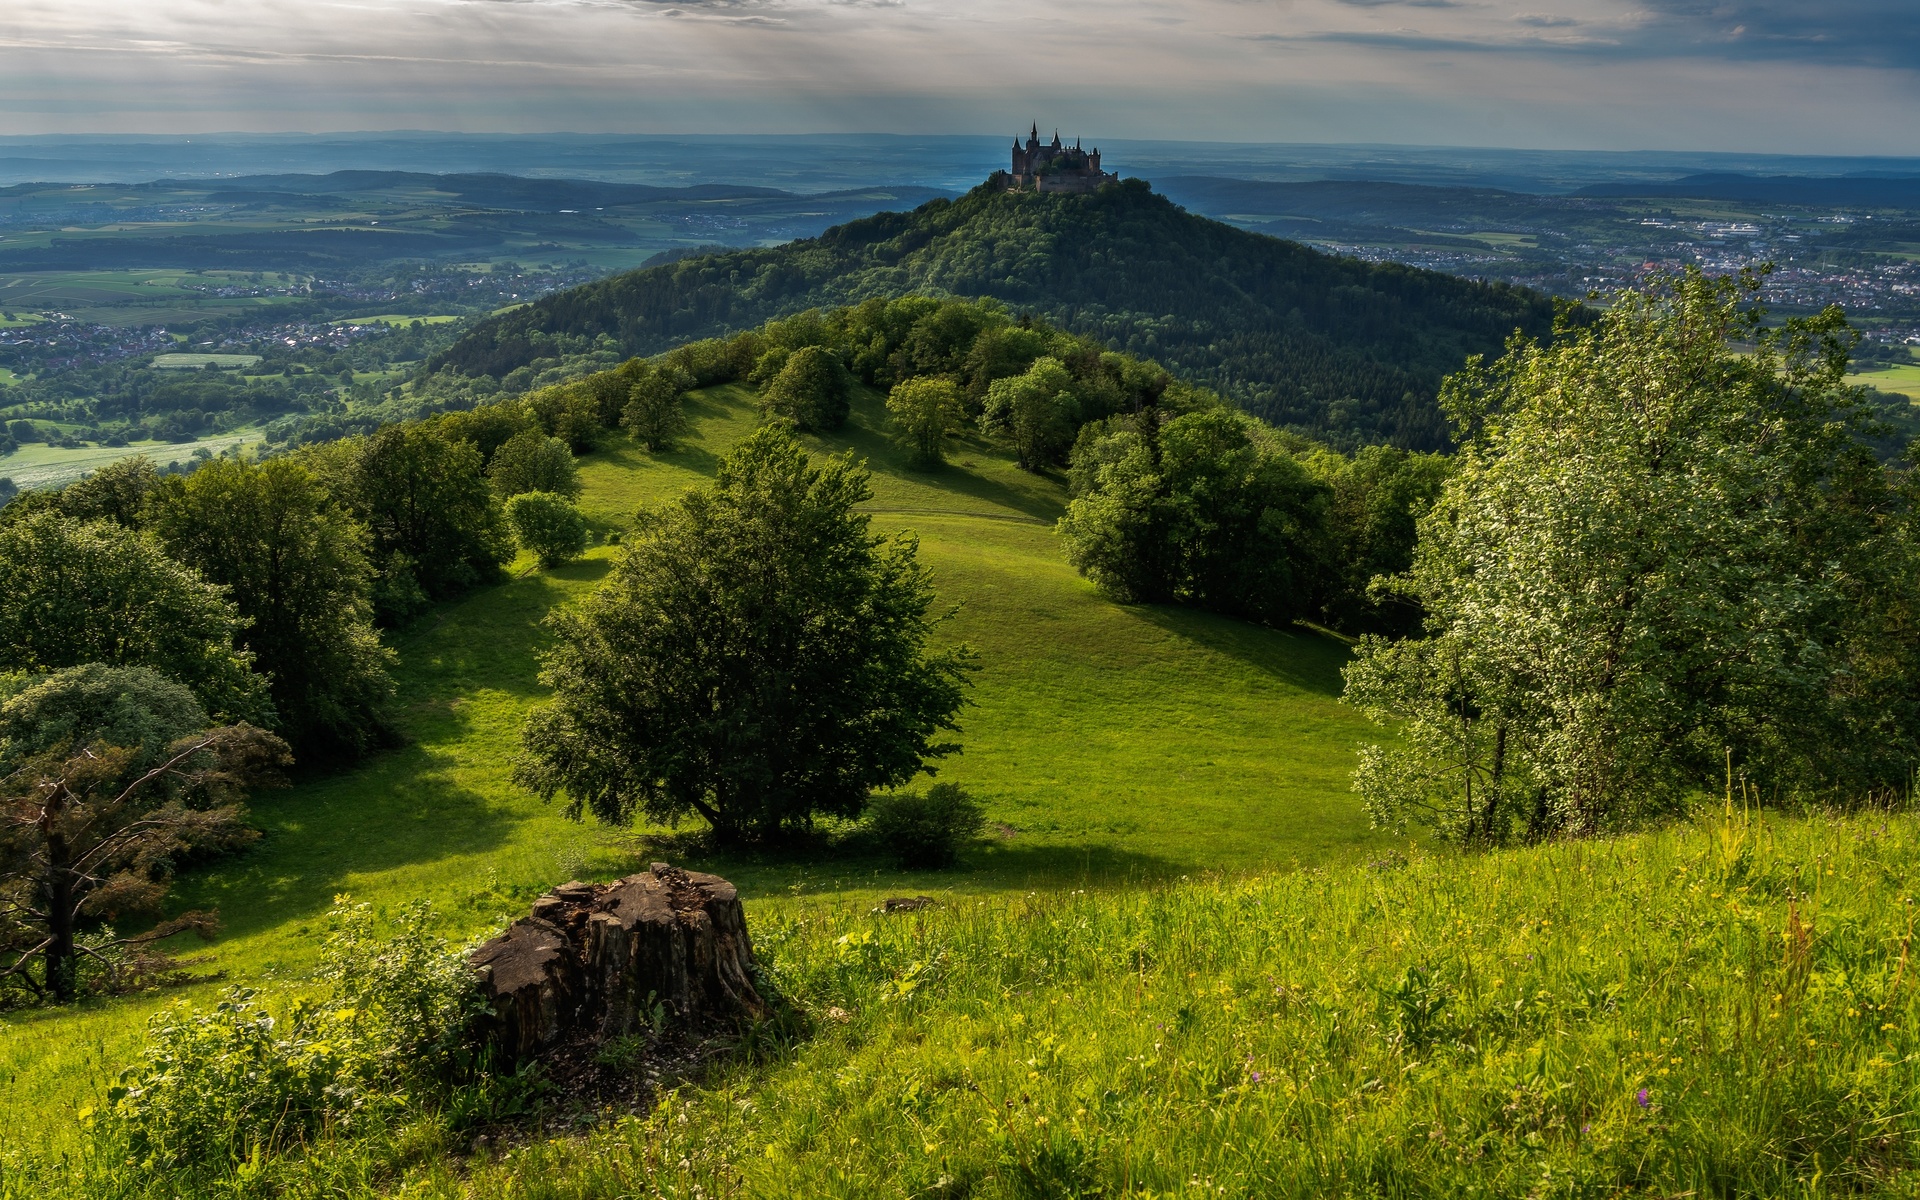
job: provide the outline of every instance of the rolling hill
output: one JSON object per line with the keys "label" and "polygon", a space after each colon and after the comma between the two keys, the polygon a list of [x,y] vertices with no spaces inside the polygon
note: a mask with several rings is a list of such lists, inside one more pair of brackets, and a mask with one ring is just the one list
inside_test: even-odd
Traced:
{"label": "rolling hill", "polygon": [[[1348,787],[1354,746],[1371,728],[1337,699],[1346,646],[1312,631],[1278,631],[1187,609],[1115,605],[1072,571],[1051,527],[1066,499],[1060,481],[1020,471],[1003,449],[969,437],[940,472],[910,471],[891,440],[880,396],[863,390],[842,433],[808,441],[813,453],[855,451],[873,471],[875,531],[914,530],[943,603],[962,606],[944,634],[978,648],[983,668],[961,717],[963,753],[942,763],[941,775],[983,798],[995,833],[957,873],[899,873],[878,857],[722,855],[635,840],[633,832],[574,824],[509,781],[521,718],[547,691],[536,682],[545,614],[597,587],[619,548],[602,544],[577,564],[541,573],[524,557],[507,582],[478,591],[395,634],[404,746],[354,769],[255,797],[252,814],[267,836],[254,850],[185,874],[176,893],[180,907],[218,906],[226,926],[203,966],[249,987],[302,978],[312,967],[325,908],[338,892],[391,909],[425,897],[445,915],[447,934],[464,939],[566,877],[615,877],[659,856],[728,875],[754,903],[871,906],[875,897],[924,890],[1016,895],[1031,888],[1116,886],[1167,877],[1359,858],[1383,847]],[[0,1132],[54,1125],[74,1135],[71,1119],[137,1046],[146,1017],[179,990],[66,1009],[8,1013],[0,1027]],[[621,439],[582,461],[583,507],[602,532],[629,527],[636,511],[710,479],[721,456],[759,421],[753,393],[734,385],[692,394],[692,433],[674,453],[652,456]],[[20,1148],[0,1133],[0,1197],[7,1197],[7,1153]],[[219,991],[210,984],[185,991],[200,1000]]]}
{"label": "rolling hill", "polygon": [[533,363],[609,343],[625,354],[652,353],[680,341],[745,328],[786,312],[913,292],[994,298],[1165,364],[1190,379],[1216,388],[1268,421],[1347,445],[1376,442],[1431,449],[1446,444],[1445,422],[1433,402],[1440,380],[1473,353],[1495,353],[1516,328],[1538,337],[1550,332],[1552,302],[1534,292],[1399,266],[1338,257],[1191,215],[1137,179],[1081,197],[1004,193],[987,183],[955,201],[936,200],[910,212],[877,214],[783,246],[690,258],[574,288],[483,323],[429,364],[438,371],[498,377]]}

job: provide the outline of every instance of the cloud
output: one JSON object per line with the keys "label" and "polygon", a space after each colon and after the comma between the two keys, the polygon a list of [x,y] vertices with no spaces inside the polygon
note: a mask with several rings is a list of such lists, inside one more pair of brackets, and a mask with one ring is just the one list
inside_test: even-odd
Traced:
{"label": "cloud", "polygon": [[[1186,136],[1249,141],[1429,141],[1637,147],[1746,138],[1773,148],[1821,151],[1870,146],[1920,148],[1920,3],[1902,0],[1542,0],[973,0],[943,4],[920,0],[304,0],[298,5],[235,4],[233,0],[0,0],[0,130],[11,132],[262,129],[571,129],[673,132],[983,132],[1039,116],[1104,138]],[[1488,133],[1488,113],[1504,113],[1500,134]]]}

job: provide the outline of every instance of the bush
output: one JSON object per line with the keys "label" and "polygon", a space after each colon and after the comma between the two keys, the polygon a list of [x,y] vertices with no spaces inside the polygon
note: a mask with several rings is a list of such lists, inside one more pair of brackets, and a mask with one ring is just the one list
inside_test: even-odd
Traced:
{"label": "bush", "polygon": [[295,1001],[283,1020],[276,1019],[250,988],[229,988],[211,1010],[180,1000],[151,1017],[143,1055],[121,1073],[100,1129],[122,1137],[135,1156],[152,1165],[220,1169],[299,1144],[322,1129],[349,1134],[468,1080],[475,1072],[473,1029],[482,1007],[463,953],[430,933],[431,907],[422,901],[406,909],[392,938],[376,937],[371,907],[338,902],[332,914],[320,975],[332,986],[317,1002]]}
{"label": "bush", "polygon": [[879,795],[871,801],[866,824],[883,849],[905,868],[941,868],[953,865],[962,846],[979,837],[984,827],[984,812],[965,790],[952,783],[937,783],[922,793],[896,793]]}
{"label": "bush", "polygon": [[549,568],[561,565],[579,556],[587,544],[587,523],[579,510],[563,496],[545,492],[525,492],[509,499],[506,510],[507,519],[521,545],[536,555],[542,567]]}

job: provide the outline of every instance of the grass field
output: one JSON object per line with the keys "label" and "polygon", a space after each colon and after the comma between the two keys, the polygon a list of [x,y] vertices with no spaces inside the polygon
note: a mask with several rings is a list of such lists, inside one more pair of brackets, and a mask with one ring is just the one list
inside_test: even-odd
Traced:
{"label": "grass field", "polygon": [[[903,876],[879,862],[804,855],[695,856],[635,843],[631,835],[573,823],[511,786],[508,767],[521,717],[542,692],[535,680],[544,613],[595,586],[614,552],[603,545],[578,565],[540,574],[521,562],[513,579],[440,611],[396,637],[407,745],[355,771],[256,798],[255,819],[268,836],[255,851],[188,875],[175,892],[180,906],[219,905],[226,926],[206,965],[240,981],[297,981],[314,961],[313,922],[339,892],[389,907],[428,896],[448,915],[448,933],[467,937],[568,876],[621,874],[663,853],[740,882],[756,921],[803,910],[864,911],[877,895],[925,891],[970,895],[1113,885],[1203,873],[1336,862],[1381,851],[1346,783],[1364,723],[1335,702],[1345,646],[1321,635],[1273,631],[1183,610],[1115,606],[1067,567],[1050,525],[1064,501],[1060,483],[1020,472],[999,449],[965,443],[947,469],[927,476],[906,471],[879,429],[879,397],[866,394],[845,437],[814,444],[821,451],[853,448],[873,465],[875,529],[917,531],[943,600],[962,605],[944,635],[974,644],[983,664],[964,727],[965,753],[941,768],[985,799],[996,833],[958,872]],[[28,1112],[73,1112],[132,1051],[155,997],[14,1017],[0,1031],[0,1130],[23,1130]],[[691,400],[695,433],[678,452],[656,457],[620,444],[584,463],[584,505],[603,531],[629,525],[635,510],[709,478],[722,452],[755,424],[751,395],[724,387]],[[46,1137],[71,1137],[70,1122],[39,1123]]]}
{"label": "grass field", "polygon": [[1893,366],[1879,370],[1867,371],[1848,376],[1846,381],[1850,384],[1871,386],[1881,391],[1905,395],[1920,403],[1920,362]]}
{"label": "grass field", "polygon": [[184,443],[164,442],[137,442],[123,447],[89,446],[77,449],[68,449],[36,443],[22,446],[11,454],[0,457],[0,477],[10,478],[22,490],[58,486],[118,460],[143,454],[161,466],[189,460],[197,449],[204,448],[214,454],[260,440],[260,430],[249,427]]}
{"label": "grass field", "polygon": [[342,325],[356,325],[379,324],[403,326],[419,323],[430,325],[452,323],[464,319],[460,316],[443,314],[435,315],[385,314],[373,316],[347,318],[332,323]]}
{"label": "grass field", "polygon": [[221,369],[239,369],[252,366],[261,361],[261,356],[246,354],[191,353],[167,353],[158,355],[149,364],[153,369],[170,370],[204,369],[211,366]]}
{"label": "grass field", "polygon": [[756,912],[756,939],[789,996],[814,1016],[812,1036],[766,1062],[740,1064],[669,1099],[647,1118],[461,1157],[423,1154],[369,1188],[335,1162],[289,1173],[310,1194],[545,1200],[622,1196],[899,1198],[1178,1197],[1708,1197],[1912,1196],[1920,1185],[1920,997],[1911,980],[1912,898],[1920,879],[1920,825],[1909,815],[1749,822],[1737,811],[1689,830],[1472,857],[1412,855],[1377,865],[1115,890],[951,900],[940,910],[888,918],[825,902]]}

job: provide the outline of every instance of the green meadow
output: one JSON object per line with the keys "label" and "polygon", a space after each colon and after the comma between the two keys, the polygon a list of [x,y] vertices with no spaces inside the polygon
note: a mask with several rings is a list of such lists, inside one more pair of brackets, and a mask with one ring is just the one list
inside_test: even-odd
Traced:
{"label": "green meadow", "polygon": [[1920,363],[1906,363],[1858,373],[1847,377],[1848,384],[1869,386],[1884,392],[1903,394],[1920,403]]}
{"label": "green meadow", "polygon": [[138,442],[119,447],[91,445],[73,449],[36,443],[21,446],[10,454],[0,457],[0,477],[10,478],[23,490],[61,485],[124,458],[143,454],[162,467],[173,462],[187,462],[199,448],[215,454],[258,441],[262,433],[256,428],[243,428],[186,442]]}
{"label": "green meadow", "polygon": [[444,314],[433,315],[383,314],[373,316],[357,317],[335,321],[334,324],[347,325],[357,325],[380,324],[403,326],[418,323],[431,325],[452,323],[461,320],[461,316]]}
{"label": "green meadow", "polygon": [[[885,894],[1019,896],[1035,890],[1107,889],[1159,880],[1361,860],[1387,851],[1346,788],[1355,746],[1370,730],[1336,700],[1345,645],[1315,632],[1266,630],[1207,614],[1110,603],[1066,565],[1051,526],[1065,502],[1061,481],[1020,472],[1001,449],[966,441],[940,472],[910,472],[883,433],[879,396],[863,393],[844,435],[812,443],[820,454],[851,450],[872,468],[874,530],[915,534],[943,600],[957,607],[942,636],[974,645],[983,664],[962,719],[964,753],[940,763],[940,778],[960,781],[986,802],[992,834],[956,872],[901,874],[881,861],[814,851],[718,857],[666,830],[617,830],[576,823],[511,785],[510,763],[523,713],[544,694],[536,679],[546,613],[595,587],[616,551],[603,537],[630,527],[635,512],[709,479],[721,455],[757,421],[751,393],[727,386],[691,398],[694,432],[677,451],[655,457],[620,441],[583,462],[584,505],[604,541],[580,563],[548,573],[517,562],[508,580],[435,612],[395,637],[406,744],[349,773],[308,779],[256,798],[252,812],[267,837],[249,853],[185,874],[172,899],[180,907],[218,906],[225,926],[198,969],[231,982],[296,986],[315,962],[318,920],[338,893],[391,909],[420,896],[434,901],[451,937],[475,936],[567,877],[616,877],[659,857],[725,874],[743,887],[756,923],[814,911],[863,912]],[[91,1104],[138,1045],[145,1016],[179,992],[10,1016],[0,1028],[0,1130],[38,1129],[57,1142],[75,1136],[69,1114]],[[219,985],[202,983],[184,993],[205,1000]]]}
{"label": "green meadow", "polygon": [[[1911,975],[1920,824],[1910,810],[1752,815],[1733,796],[1670,830],[1472,856],[1372,834],[1346,785],[1354,744],[1372,733],[1335,700],[1346,647],[1331,637],[1106,601],[1065,565],[1050,526],[1064,502],[1059,480],[1022,473],[995,447],[968,441],[940,472],[909,472],[883,436],[878,397],[863,393],[845,435],[812,444],[821,454],[851,450],[871,465],[875,530],[913,534],[955,614],[941,635],[975,645],[983,664],[964,723],[965,753],[940,765],[987,802],[992,834],[952,872],[912,874],[819,843],[778,852],[713,854],[683,831],[577,825],[510,784],[510,756],[537,683],[543,616],[597,586],[638,510],[702,483],[757,418],[750,392],[727,386],[693,396],[694,436],[658,457],[617,441],[582,464],[597,548],[556,572],[517,561],[506,580],[433,613],[395,637],[406,744],[349,773],[306,778],[253,803],[265,839],[250,852],[185,874],[173,903],[219,907],[226,925],[195,968],[219,980],[66,1010],[13,1012],[0,1032],[0,1200],[203,1195],[573,1200],[613,1197],[1289,1197],[1912,1196],[1920,1192],[1920,991]],[[477,1128],[429,1111],[235,1170],[210,1188],[115,1158],[85,1139],[81,1120],[140,1046],[144,1019],[173,998],[209,1003],[230,983],[261,987],[281,1011],[311,978],[329,906],[346,895],[389,913],[424,896],[454,939],[480,935],[560,879],[613,877],[659,857],[724,874],[741,885],[759,959],[791,1015],[690,1076],[667,1071],[649,1111],[550,1109],[538,1123]],[[884,916],[877,899],[930,895],[934,908]]]}
{"label": "green meadow", "polygon": [[220,369],[239,369],[251,366],[261,361],[261,356],[247,354],[189,353],[168,353],[155,356],[149,365],[156,370],[205,369],[210,366]]}

